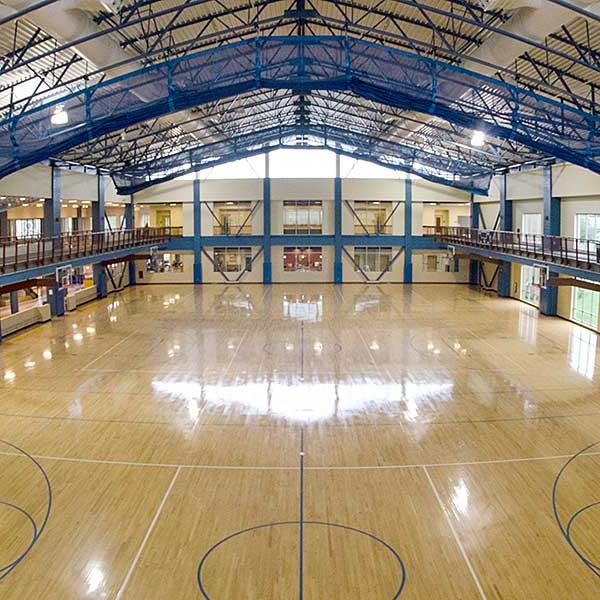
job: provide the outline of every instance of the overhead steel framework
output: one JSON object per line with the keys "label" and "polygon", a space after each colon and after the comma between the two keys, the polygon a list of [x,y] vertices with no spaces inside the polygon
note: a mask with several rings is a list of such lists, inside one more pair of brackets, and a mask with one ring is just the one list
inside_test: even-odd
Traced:
{"label": "overhead steel framework", "polygon": [[[600,77],[600,12],[592,0],[544,0],[536,15],[529,0],[488,2],[463,0],[241,0],[234,6],[212,0],[117,0],[73,2],[0,0],[0,177],[42,160],[66,161],[102,168],[113,174],[122,192],[129,192],[207,164],[223,162],[280,145],[320,145],[482,194],[494,172],[510,166],[559,159],[600,172],[597,100]],[[473,148],[469,141],[475,128],[486,133],[485,147]],[[68,123],[52,124],[52,115],[62,109],[68,114]]]}

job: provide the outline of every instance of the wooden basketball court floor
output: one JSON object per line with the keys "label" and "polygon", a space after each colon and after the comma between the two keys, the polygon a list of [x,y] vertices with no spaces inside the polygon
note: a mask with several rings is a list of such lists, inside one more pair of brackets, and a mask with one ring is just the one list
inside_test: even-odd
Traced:
{"label": "wooden basketball court floor", "polygon": [[283,285],[275,286],[151,286],[134,288],[2,341],[0,351],[0,599],[324,599],[529,599],[600,598],[600,444],[600,381],[596,334],[557,318],[545,318],[526,305],[450,285],[379,286]]}

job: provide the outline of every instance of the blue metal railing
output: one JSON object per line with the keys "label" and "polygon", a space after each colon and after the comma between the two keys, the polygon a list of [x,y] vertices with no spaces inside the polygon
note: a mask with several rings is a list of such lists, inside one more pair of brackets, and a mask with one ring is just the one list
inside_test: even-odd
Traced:
{"label": "blue metal railing", "polygon": [[95,233],[90,231],[63,235],[51,238],[5,238],[0,241],[0,273],[8,273],[46,265],[56,264],[67,261],[88,256],[93,256],[148,245],[166,243],[171,237],[183,235],[181,228],[155,228],[146,227],[134,229]]}
{"label": "blue metal railing", "polygon": [[537,260],[593,270],[600,270],[600,241],[567,237],[516,232],[475,229],[464,227],[428,227],[423,229],[425,235],[434,236],[444,243],[462,246],[470,246],[502,253],[517,255]]}

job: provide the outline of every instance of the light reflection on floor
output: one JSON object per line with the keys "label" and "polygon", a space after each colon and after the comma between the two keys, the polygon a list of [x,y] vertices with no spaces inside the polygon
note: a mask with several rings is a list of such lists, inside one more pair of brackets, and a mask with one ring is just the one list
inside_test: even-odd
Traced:
{"label": "light reflection on floor", "polygon": [[[216,285],[212,286],[142,286],[85,306],[61,319],[4,340],[0,348],[0,433],[39,456],[56,487],[56,503],[45,541],[2,587],[5,598],[115,598],[128,570],[134,567],[124,598],[196,598],[198,558],[222,537],[259,523],[298,518],[300,448],[304,452],[307,515],[316,520],[341,522],[378,534],[400,552],[408,568],[407,598],[477,598],[473,572],[489,597],[540,599],[554,597],[596,598],[598,589],[556,529],[549,502],[554,477],[569,456],[600,438],[600,382],[596,334],[564,320],[541,317],[529,306],[459,286]],[[297,535],[268,533],[218,556],[209,578],[218,598],[292,598],[286,591],[267,592],[283,578],[297,591]],[[379,569],[374,548],[359,556],[354,545],[317,533],[307,539],[306,556],[313,579],[310,597],[350,600],[380,600],[394,586]],[[598,499],[600,458],[591,454],[578,463],[561,489],[560,509],[566,516]],[[11,490],[22,502],[38,498],[9,456],[0,452],[0,490]],[[578,534],[597,540],[600,526],[590,511]],[[285,556],[292,549],[292,568],[282,570],[264,556]],[[353,593],[362,583],[350,577],[358,572],[364,587],[359,598]],[[258,592],[248,595],[247,578]],[[243,588],[235,587],[244,568]],[[136,557],[145,538],[148,546]]]}

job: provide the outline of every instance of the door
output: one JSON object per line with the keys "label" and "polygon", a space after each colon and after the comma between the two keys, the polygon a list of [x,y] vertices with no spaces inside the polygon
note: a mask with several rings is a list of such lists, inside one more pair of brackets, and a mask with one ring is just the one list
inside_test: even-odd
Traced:
{"label": "door", "polygon": [[157,211],[157,223],[158,227],[171,227],[171,211],[167,210]]}
{"label": "door", "polygon": [[435,210],[435,220],[436,228],[445,227],[449,226],[449,210]]}

